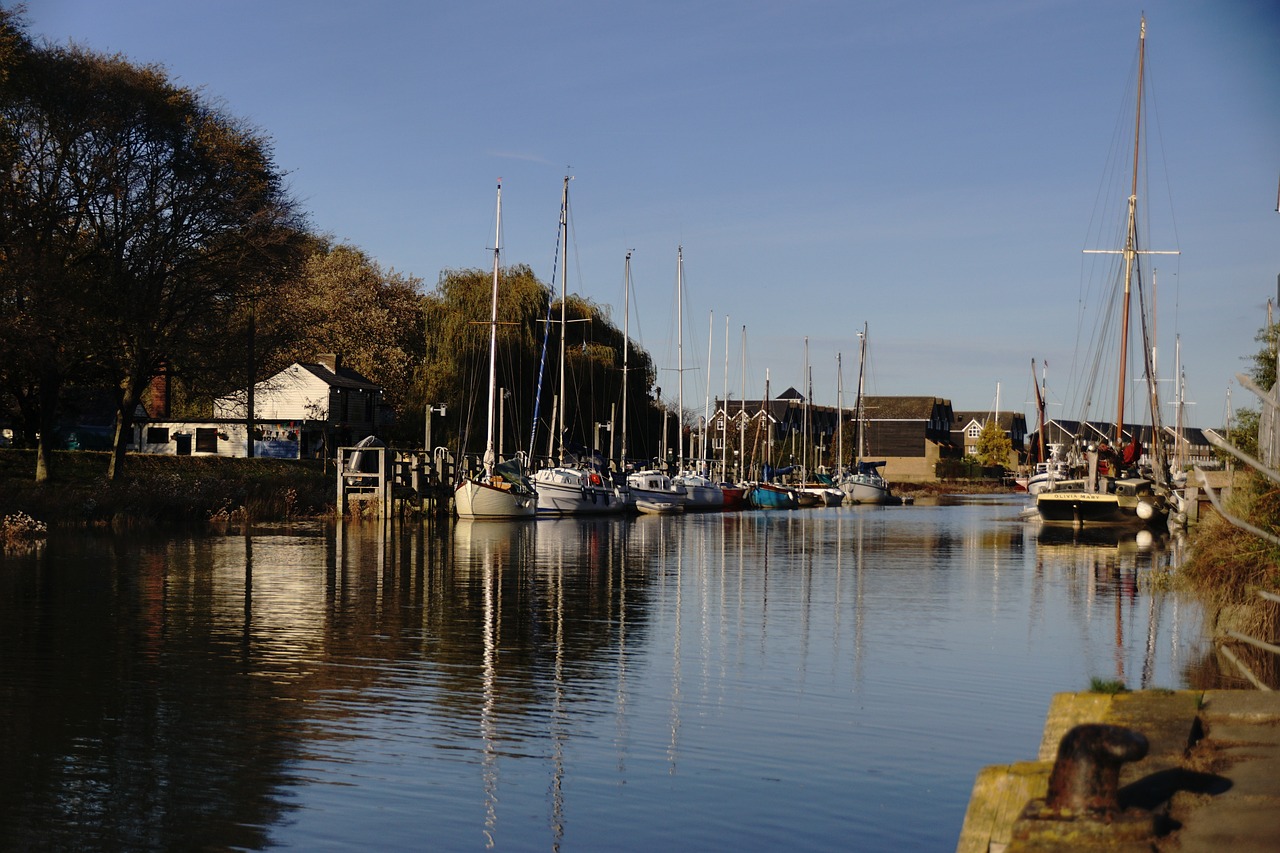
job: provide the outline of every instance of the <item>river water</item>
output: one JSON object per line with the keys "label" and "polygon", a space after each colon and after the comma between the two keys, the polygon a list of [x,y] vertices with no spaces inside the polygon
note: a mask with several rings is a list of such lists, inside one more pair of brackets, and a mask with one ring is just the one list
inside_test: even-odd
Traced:
{"label": "river water", "polygon": [[225,534],[154,537],[56,533],[39,551],[0,556],[0,849],[599,850],[954,850],[974,776],[985,765],[1034,758],[1051,695],[1087,688],[1094,677],[1132,686],[1180,688],[1195,678],[1204,652],[1200,608],[1159,581],[1179,556],[1179,542],[1051,538],[1017,518],[1023,503],[1009,496],[962,499],[936,506],[864,507],[574,521],[440,523],[383,535],[378,524],[303,525]]}

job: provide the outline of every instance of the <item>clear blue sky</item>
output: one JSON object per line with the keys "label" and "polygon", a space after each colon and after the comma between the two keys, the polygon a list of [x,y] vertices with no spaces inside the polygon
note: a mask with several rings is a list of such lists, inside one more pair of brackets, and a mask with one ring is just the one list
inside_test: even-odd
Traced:
{"label": "clear blue sky", "polygon": [[[633,249],[633,333],[663,366],[674,366],[675,247],[684,244],[686,279],[685,365],[706,365],[708,312],[715,311],[711,392],[723,388],[724,314],[730,315],[731,394],[738,397],[741,326],[747,325],[747,395],[759,396],[768,367],[775,392],[802,381],[806,335],[818,403],[835,402],[835,354],[844,352],[846,394],[856,375],[857,331],[869,322],[874,393],[947,396],[957,409],[990,410],[1001,382],[1001,407],[1031,411],[1030,360],[1049,361],[1050,399],[1065,395],[1076,344],[1082,263],[1105,164],[1131,78],[1140,15],[1146,6],[1159,178],[1152,181],[1177,223],[1151,240],[1183,254],[1159,263],[1161,370],[1172,374],[1173,334],[1181,335],[1193,424],[1220,424],[1228,385],[1251,351],[1280,271],[1280,5],[1271,0],[1138,0],[771,2],[333,2],[329,0],[31,0],[27,18],[32,35],[160,64],[272,138],[277,159],[318,230],[361,248],[382,265],[435,284],[441,269],[491,264],[494,184],[504,178],[504,262],[527,262],[544,281],[551,277],[561,178],[572,168],[570,288],[622,313],[623,260]],[[703,397],[703,368],[686,381],[686,404]],[[1251,402],[1237,387],[1234,405]]]}

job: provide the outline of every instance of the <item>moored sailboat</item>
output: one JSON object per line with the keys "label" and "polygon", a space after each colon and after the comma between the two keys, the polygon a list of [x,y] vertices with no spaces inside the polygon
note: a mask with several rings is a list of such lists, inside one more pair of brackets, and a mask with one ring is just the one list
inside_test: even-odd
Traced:
{"label": "moored sailboat", "polygon": [[865,414],[865,369],[868,327],[864,321],[864,329],[860,336],[860,361],[857,398],[855,405],[855,445],[854,468],[842,478],[838,485],[852,503],[881,504],[889,503],[892,499],[890,486],[878,470],[885,465],[886,461],[868,461],[864,459],[866,443]]}
{"label": "moored sailboat", "polygon": [[564,411],[566,407],[565,359],[567,320],[568,185],[571,177],[566,176],[564,180],[560,220],[562,248],[561,266],[559,374],[560,388],[557,425],[555,436],[557,456],[555,465],[542,468],[535,472],[532,479],[538,498],[537,512],[539,516],[554,516],[621,513],[626,505],[625,486],[616,486],[598,471],[567,461],[564,446]]}
{"label": "moored sailboat", "polygon": [[485,518],[500,519],[531,518],[536,514],[537,496],[516,460],[499,463],[496,457],[494,433],[496,400],[496,366],[498,293],[500,272],[501,210],[501,182],[498,186],[490,321],[487,420],[487,433],[482,475],[465,478],[457,484],[454,499],[455,511],[460,518],[475,519]]}
{"label": "moored sailboat", "polygon": [[[1127,200],[1127,222],[1123,248],[1098,252],[1122,255],[1119,308],[1120,314],[1115,446],[1127,448],[1122,458],[1109,448],[1106,438],[1082,449],[1088,470],[1084,479],[1059,484],[1036,495],[1036,505],[1042,522],[1080,527],[1095,525],[1151,525],[1164,523],[1168,513],[1168,474],[1161,447],[1163,441],[1150,347],[1144,343],[1144,373],[1148,388],[1152,426],[1152,458],[1146,470],[1139,470],[1138,427],[1130,425],[1126,437],[1125,402],[1132,291],[1143,289],[1139,257],[1148,254],[1177,254],[1140,249],[1138,245],[1137,210],[1143,118],[1143,84],[1145,49],[1145,17],[1141,24],[1138,54],[1135,129],[1130,189]],[[1145,307],[1139,298],[1139,312]]]}

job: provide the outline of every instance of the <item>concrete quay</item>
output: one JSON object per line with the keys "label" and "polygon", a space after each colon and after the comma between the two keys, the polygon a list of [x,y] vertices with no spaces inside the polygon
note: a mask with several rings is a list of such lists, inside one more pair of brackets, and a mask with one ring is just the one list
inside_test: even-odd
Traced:
{"label": "concrete quay", "polygon": [[[1280,851],[1280,693],[1242,690],[1174,691],[1157,690],[1114,694],[1082,693],[1056,695],[1051,703],[1037,760],[984,768],[977,776],[957,848],[958,853],[1046,853],[1053,850],[1234,852]],[[1108,818],[1045,819],[1044,803],[1059,744],[1068,730],[1085,723],[1104,723],[1143,733],[1150,745],[1145,757],[1119,767],[1118,812]]]}

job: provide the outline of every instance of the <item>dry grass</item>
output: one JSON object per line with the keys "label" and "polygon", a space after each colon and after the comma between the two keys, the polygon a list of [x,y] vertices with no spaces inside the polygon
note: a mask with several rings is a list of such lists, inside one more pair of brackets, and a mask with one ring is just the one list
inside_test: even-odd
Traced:
{"label": "dry grass", "polygon": [[[1280,547],[1242,530],[1214,514],[1199,525],[1194,536],[1190,558],[1182,568],[1181,577],[1183,583],[1200,594],[1217,614],[1219,630],[1233,629],[1257,638],[1274,642],[1280,634],[1280,606],[1257,595],[1258,589],[1280,594]],[[1280,490],[1263,478],[1255,475],[1238,481],[1226,506],[1229,512],[1268,532],[1280,534]]]}

